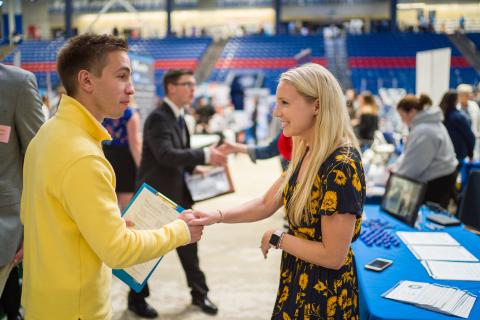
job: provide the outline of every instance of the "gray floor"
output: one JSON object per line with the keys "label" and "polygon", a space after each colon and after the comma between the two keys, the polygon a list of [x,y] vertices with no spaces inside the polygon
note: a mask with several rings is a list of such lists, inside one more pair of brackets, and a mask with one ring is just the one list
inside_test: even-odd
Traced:
{"label": "gray floor", "polygon": [[[272,250],[267,260],[263,259],[259,246],[262,235],[268,228],[281,228],[283,224],[283,212],[277,212],[274,216],[263,221],[247,224],[230,224],[214,225],[206,228],[199,246],[200,264],[205,273],[210,290],[209,297],[219,306],[219,314],[214,317],[206,315],[191,305],[189,290],[186,284],[185,276],[176,253],[170,253],[163,260],[149,282],[151,294],[148,300],[160,314],[159,319],[170,320],[178,319],[187,320],[217,319],[240,320],[270,319],[272,308],[275,301],[280,262],[280,252]],[[257,162],[257,165],[251,163],[247,156],[240,155],[230,159],[230,168],[236,191],[236,193],[199,203],[195,207],[202,209],[228,208],[263,194],[281,173],[278,158]],[[112,289],[112,302],[115,320],[138,319],[135,315],[126,309],[127,286],[114,277]]]}

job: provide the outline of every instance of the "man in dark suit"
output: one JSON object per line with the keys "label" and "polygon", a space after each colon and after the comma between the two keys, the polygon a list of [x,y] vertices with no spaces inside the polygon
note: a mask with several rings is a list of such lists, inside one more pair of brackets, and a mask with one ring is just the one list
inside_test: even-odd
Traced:
{"label": "man in dark suit", "polygon": [[[196,83],[192,71],[188,70],[170,70],[164,76],[163,83],[166,96],[162,105],[151,113],[145,121],[143,138],[142,157],[138,175],[139,185],[145,182],[184,208],[191,208],[194,203],[183,176],[187,172],[194,172],[195,166],[204,164],[217,165],[224,165],[227,157],[214,147],[196,149],[190,148],[190,136],[183,117],[184,107],[192,104],[194,97],[194,91]],[[191,289],[192,304],[201,308],[204,313],[215,314],[219,311],[207,296],[208,290],[204,273],[200,269],[196,243],[176,249],[186,275],[188,285]],[[140,293],[130,292],[128,298],[128,308],[136,314],[146,318],[156,318],[157,312],[144,300],[149,294],[148,284]]]}

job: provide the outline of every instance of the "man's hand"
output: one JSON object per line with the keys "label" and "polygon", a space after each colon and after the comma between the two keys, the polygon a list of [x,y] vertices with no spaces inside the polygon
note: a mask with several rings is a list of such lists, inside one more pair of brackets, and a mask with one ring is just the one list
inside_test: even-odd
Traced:
{"label": "man's hand", "polygon": [[135,226],[135,223],[132,221],[124,218],[125,223],[127,227],[127,228],[131,228],[131,227]]}
{"label": "man's hand", "polygon": [[183,213],[179,215],[179,218],[187,223],[189,230],[191,239],[190,243],[194,243],[200,240],[203,233],[203,225],[194,225],[190,223],[193,222],[195,218],[195,216],[193,215],[191,210],[184,210]]}
{"label": "man's hand", "polygon": [[210,154],[210,160],[209,164],[215,166],[222,166],[226,164],[227,160],[227,156],[218,150],[216,147],[213,146],[209,148]]}
{"label": "man's hand", "polygon": [[239,152],[239,150],[238,143],[233,143],[228,141],[224,141],[217,149],[221,152],[227,155],[232,154],[230,153],[235,153]]}
{"label": "man's hand", "polygon": [[186,209],[188,210],[184,210],[179,216],[179,218],[186,222],[188,224],[193,220],[195,219],[195,215],[194,217],[193,212],[191,209]]}
{"label": "man's hand", "polygon": [[198,225],[205,226],[210,225],[216,223],[220,221],[221,217],[219,212],[210,212],[210,213],[197,210],[194,210],[193,213],[195,219],[190,222],[193,225]]}
{"label": "man's hand", "polygon": [[19,249],[15,255],[13,261],[12,259],[12,263],[13,267],[14,267],[20,263],[23,259],[23,255],[24,251],[23,250],[23,241],[22,241]]}
{"label": "man's hand", "polygon": [[196,166],[193,171],[193,174],[198,174],[203,176],[207,173],[208,173],[210,167],[206,167]]}

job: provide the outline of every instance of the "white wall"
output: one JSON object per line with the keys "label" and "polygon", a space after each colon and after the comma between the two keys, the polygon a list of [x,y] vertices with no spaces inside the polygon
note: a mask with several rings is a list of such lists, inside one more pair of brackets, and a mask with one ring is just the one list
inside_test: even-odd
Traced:
{"label": "white wall", "polygon": [[50,24],[48,10],[48,0],[38,0],[34,2],[22,0],[23,24],[23,29],[25,34],[29,25],[35,25],[39,29],[40,35],[43,39],[50,38]]}
{"label": "white wall", "polygon": [[440,103],[442,96],[449,88],[451,53],[451,48],[445,48],[443,49],[438,49],[418,52],[416,56],[416,94],[418,95],[424,93],[430,96],[434,105],[438,105]]}

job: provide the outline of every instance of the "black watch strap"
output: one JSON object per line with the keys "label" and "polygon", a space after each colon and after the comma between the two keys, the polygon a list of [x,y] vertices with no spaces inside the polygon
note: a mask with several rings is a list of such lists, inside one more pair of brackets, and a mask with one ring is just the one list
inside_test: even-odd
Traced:
{"label": "black watch strap", "polygon": [[279,248],[280,241],[284,232],[280,231],[282,230],[278,230],[273,233],[272,234],[270,238],[269,242],[271,246],[277,249]]}

